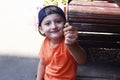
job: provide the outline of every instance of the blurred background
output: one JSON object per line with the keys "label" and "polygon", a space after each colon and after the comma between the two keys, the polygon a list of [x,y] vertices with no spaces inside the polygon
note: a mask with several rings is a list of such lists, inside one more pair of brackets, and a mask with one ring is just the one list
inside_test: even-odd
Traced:
{"label": "blurred background", "polygon": [[43,0],[4,0],[0,1],[0,54],[5,55],[11,55],[30,56],[34,56],[34,57],[38,56],[38,52],[40,48],[41,43],[44,38],[45,37],[40,36],[37,30],[37,15],[38,7],[42,6]]}
{"label": "blurred background", "polygon": [[38,53],[42,42],[44,38],[38,33],[37,28],[37,17],[38,7],[42,6],[43,4],[42,5],[43,0],[0,0],[0,80],[35,80],[35,76],[37,71],[37,67],[39,60],[39,58]]}

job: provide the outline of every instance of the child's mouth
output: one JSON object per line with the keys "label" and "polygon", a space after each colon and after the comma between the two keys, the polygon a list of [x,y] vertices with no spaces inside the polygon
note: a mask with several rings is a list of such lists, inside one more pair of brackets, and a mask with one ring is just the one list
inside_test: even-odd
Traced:
{"label": "child's mouth", "polygon": [[60,31],[58,30],[53,30],[52,33],[56,33]]}

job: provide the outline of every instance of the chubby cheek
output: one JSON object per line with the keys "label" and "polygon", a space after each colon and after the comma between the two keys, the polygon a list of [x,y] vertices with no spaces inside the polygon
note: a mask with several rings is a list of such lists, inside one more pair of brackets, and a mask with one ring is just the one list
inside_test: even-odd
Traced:
{"label": "chubby cheek", "polygon": [[64,27],[63,26],[59,28],[59,34],[64,34],[64,30],[63,32]]}
{"label": "chubby cheek", "polygon": [[50,36],[50,31],[49,30],[45,30],[44,32],[46,36]]}

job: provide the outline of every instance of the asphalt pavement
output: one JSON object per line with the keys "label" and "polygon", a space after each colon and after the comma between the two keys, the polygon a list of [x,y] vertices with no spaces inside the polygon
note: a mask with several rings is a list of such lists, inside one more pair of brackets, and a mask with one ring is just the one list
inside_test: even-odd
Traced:
{"label": "asphalt pavement", "polygon": [[37,69],[38,61],[39,63],[39,58],[34,58],[26,57],[14,56],[0,55],[0,80],[35,80],[35,77]]}

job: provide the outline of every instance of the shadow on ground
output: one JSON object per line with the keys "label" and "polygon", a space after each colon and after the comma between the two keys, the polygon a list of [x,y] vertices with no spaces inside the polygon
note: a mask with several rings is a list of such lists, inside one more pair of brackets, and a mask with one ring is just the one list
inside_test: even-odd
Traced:
{"label": "shadow on ground", "polygon": [[6,56],[0,55],[0,80],[35,80],[36,70],[37,72],[37,67],[39,60],[38,58],[33,58],[25,57],[11,56]]}

